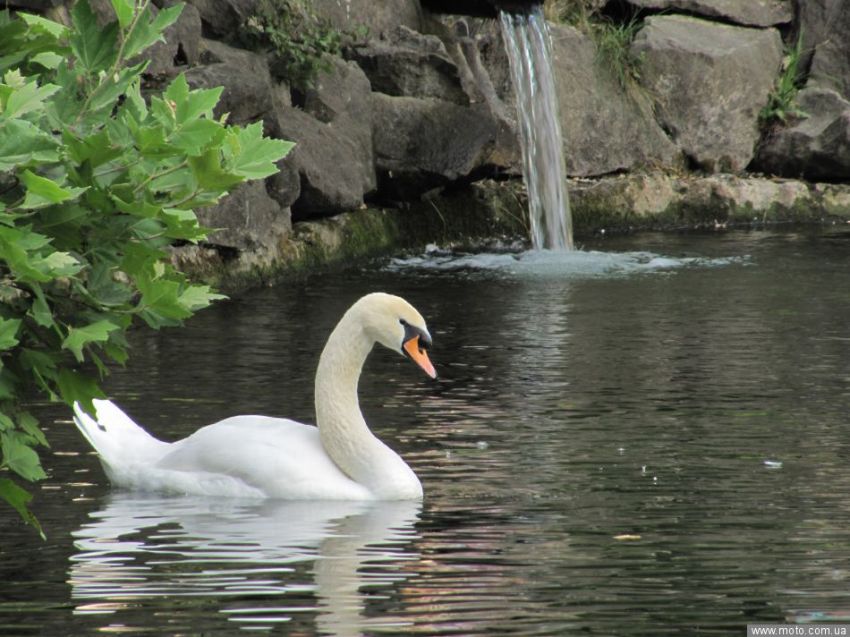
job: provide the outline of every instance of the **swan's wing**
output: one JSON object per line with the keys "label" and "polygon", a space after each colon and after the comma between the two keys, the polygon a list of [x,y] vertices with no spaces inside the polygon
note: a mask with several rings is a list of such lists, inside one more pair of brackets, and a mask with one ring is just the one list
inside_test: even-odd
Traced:
{"label": "swan's wing", "polygon": [[322,446],[317,428],[290,420],[260,416],[236,416],[202,428],[187,438],[172,444],[172,450],[157,462],[156,467],[161,469],[237,480],[269,497],[296,499],[372,499],[369,491],[346,476],[329,457]]}

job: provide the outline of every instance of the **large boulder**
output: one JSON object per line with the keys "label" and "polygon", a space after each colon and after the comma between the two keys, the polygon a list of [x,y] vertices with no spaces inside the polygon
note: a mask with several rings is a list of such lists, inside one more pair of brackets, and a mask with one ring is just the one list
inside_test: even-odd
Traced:
{"label": "large boulder", "polygon": [[390,95],[441,99],[464,105],[470,102],[462,87],[457,67],[439,38],[432,35],[424,35],[401,25],[387,33],[384,38],[372,40],[351,49],[350,57],[363,69],[370,81],[372,90]]}
{"label": "large boulder", "polygon": [[850,181],[850,102],[831,89],[807,88],[799,92],[797,103],[806,116],[789,127],[775,130],[766,136],[759,150],[756,166],[764,172],[790,177],[804,177],[811,180],[836,181]]}
{"label": "large boulder", "polygon": [[[143,57],[149,60],[149,64],[145,71],[146,75],[152,75],[170,77],[175,75],[187,67],[192,67],[198,64],[200,60],[201,51],[202,29],[201,18],[197,8],[190,4],[185,4],[177,21],[166,29],[164,33],[164,40],[155,42],[151,47],[143,52]],[[175,4],[175,0],[170,0],[163,5],[170,6]]]}
{"label": "large boulder", "polygon": [[269,196],[262,181],[250,181],[242,184],[220,201],[217,205],[198,209],[197,216],[202,225],[214,229],[207,239],[209,243],[243,252],[259,252],[268,250],[282,237],[292,232],[289,211],[280,207],[278,203]]}
{"label": "large boulder", "polygon": [[375,166],[366,160],[363,146],[331,125],[320,121],[299,108],[289,107],[280,110],[277,114],[277,127],[282,137],[296,142],[296,147],[284,161],[285,168],[297,172],[300,182],[300,195],[292,206],[294,220],[330,215],[359,208],[363,203],[365,194],[371,192],[375,186]]}
{"label": "large boulder", "polygon": [[372,122],[376,164],[381,195],[393,199],[410,199],[428,190],[471,175],[491,165],[491,160],[497,139],[497,130],[486,109],[464,107],[441,100],[406,97],[393,97],[380,93],[372,93]]}
{"label": "large boulder", "polygon": [[835,89],[845,98],[850,99],[850,36],[850,4],[845,0],[808,0],[799,2],[799,26],[803,39],[803,68],[809,68],[809,78],[806,86],[816,86]]}
{"label": "large boulder", "polygon": [[278,102],[273,129],[276,135],[296,142],[296,148],[281,164],[282,172],[272,180],[272,194],[283,204],[291,190],[292,174],[297,175],[298,197],[292,203],[293,218],[297,220],[317,216],[324,216],[358,208],[363,204],[364,195],[374,190],[376,185],[371,120],[370,82],[355,63],[329,57],[330,71],[320,74],[313,86],[305,90],[301,109]]}
{"label": "large boulder", "polygon": [[647,165],[671,165],[677,163],[679,152],[654,120],[649,99],[633,87],[624,91],[611,71],[600,62],[596,47],[591,39],[574,28],[552,26],[553,55],[556,72],[555,78],[567,173],[576,176],[600,175]]}
{"label": "large boulder", "polygon": [[[593,40],[573,27],[550,25],[553,48],[553,59],[560,125],[562,132],[567,174],[574,176],[596,176],[647,165],[674,165],[678,163],[679,151],[654,120],[649,100],[634,89],[624,91],[609,69],[601,63]],[[477,43],[482,65],[486,71],[482,93],[494,90],[500,101],[499,107],[516,126],[516,99],[507,56],[500,31],[495,26],[475,25],[474,29],[479,32]]]}
{"label": "large boulder", "polygon": [[647,19],[632,45],[632,53],[641,58],[641,83],[657,102],[657,115],[661,124],[691,161],[705,171],[742,171],[751,161],[759,135],[758,116],[773,86],[782,58],[781,38],[775,29],[754,29],[715,23],[683,16],[654,16]]}
{"label": "large boulder", "polygon": [[205,27],[205,35],[221,38],[233,38],[236,28],[250,17],[253,13],[258,0],[185,0],[197,9]]}
{"label": "large boulder", "polygon": [[185,75],[191,88],[210,88],[222,86],[224,90],[215,111],[217,117],[226,112],[230,114],[228,121],[232,123],[241,124],[269,118],[274,109],[274,86],[265,57],[249,51],[235,48],[214,40],[203,40],[201,58],[202,65],[188,70]]}
{"label": "large boulder", "polygon": [[371,0],[312,0],[311,5],[315,13],[326,20],[339,31],[350,32],[365,28],[370,37],[378,37],[393,30],[400,25],[416,30],[420,30],[422,19],[422,13],[418,0],[382,0],[378,2]]}
{"label": "large boulder", "polygon": [[704,0],[628,0],[629,4],[641,9],[647,9],[666,12],[675,11],[680,11],[709,18],[714,18],[746,26],[766,27],[789,23],[793,20],[794,12],[791,0]]}

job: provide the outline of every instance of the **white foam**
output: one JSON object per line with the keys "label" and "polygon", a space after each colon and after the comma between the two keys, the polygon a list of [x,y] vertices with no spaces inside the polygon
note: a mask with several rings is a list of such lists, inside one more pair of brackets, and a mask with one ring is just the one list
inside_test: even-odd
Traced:
{"label": "white foam", "polygon": [[451,253],[430,244],[423,255],[394,259],[385,267],[392,272],[413,269],[432,271],[489,271],[508,275],[541,277],[542,276],[586,278],[619,276],[644,273],[666,272],[687,267],[718,267],[750,261],[748,256],[711,258],[705,257],[671,257],[640,251],[631,252],[571,251],[532,250],[520,252],[480,253]]}

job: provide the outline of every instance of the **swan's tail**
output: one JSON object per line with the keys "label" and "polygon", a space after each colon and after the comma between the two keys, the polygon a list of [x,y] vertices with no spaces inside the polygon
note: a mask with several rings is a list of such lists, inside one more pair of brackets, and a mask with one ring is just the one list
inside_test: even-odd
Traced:
{"label": "swan's tail", "polygon": [[94,400],[95,418],[87,414],[79,403],[74,403],[74,421],[77,427],[98,454],[107,474],[114,483],[119,484],[123,483],[122,476],[125,471],[139,465],[155,462],[165,454],[170,445],[153,437],[126,415],[122,410],[109,400]]}

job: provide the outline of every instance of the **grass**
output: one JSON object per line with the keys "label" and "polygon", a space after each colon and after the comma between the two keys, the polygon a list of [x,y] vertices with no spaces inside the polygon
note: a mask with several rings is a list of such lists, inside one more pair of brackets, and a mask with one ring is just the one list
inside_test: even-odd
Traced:
{"label": "grass", "polygon": [[804,74],[800,67],[803,50],[802,31],[798,35],[796,42],[786,51],[781,70],[774,89],[769,95],[768,102],[760,112],[759,118],[763,125],[774,124],[778,122],[787,123],[789,117],[802,118],[808,115],[798,107],[796,100],[797,94],[805,79]]}
{"label": "grass", "polygon": [[599,13],[599,3],[592,0],[544,0],[544,14],[548,20],[573,26],[593,39],[597,48],[597,61],[610,70],[623,90],[633,86],[640,76],[640,57],[633,54],[630,49],[631,42],[644,23],[635,15],[624,22],[618,22]]}

